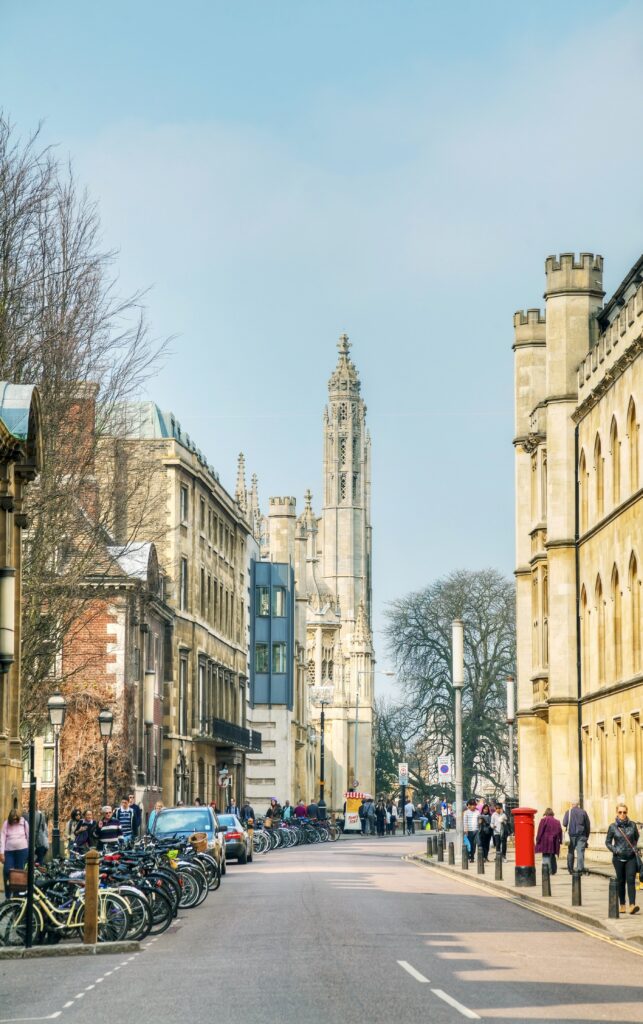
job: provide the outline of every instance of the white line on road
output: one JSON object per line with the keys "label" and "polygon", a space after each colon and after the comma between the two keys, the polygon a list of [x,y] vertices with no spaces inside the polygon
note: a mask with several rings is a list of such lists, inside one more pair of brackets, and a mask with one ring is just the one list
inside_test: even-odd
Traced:
{"label": "white line on road", "polygon": [[457,1010],[465,1017],[469,1019],[482,1019],[475,1012],[469,1009],[442,990],[438,989],[431,989],[432,993]]}
{"label": "white line on road", "polygon": [[89,991],[95,987],[95,983],[87,986],[86,987],[85,991]]}
{"label": "white line on road", "polygon": [[423,983],[429,983],[429,980],[418,971],[410,964],[407,961],[399,960],[396,962],[413,977],[416,981]]}
{"label": "white line on road", "polygon": [[49,1015],[41,1017],[25,1018],[18,1018],[0,1019],[0,1024],[22,1024],[22,1022],[30,1022],[50,1020],[55,1019],[61,1015],[62,1011],[57,1011]]}
{"label": "white line on road", "polygon": [[69,1000],[69,1001],[65,1003],[63,1009],[64,1009],[68,1008],[72,1006],[74,1001],[73,1000]]}

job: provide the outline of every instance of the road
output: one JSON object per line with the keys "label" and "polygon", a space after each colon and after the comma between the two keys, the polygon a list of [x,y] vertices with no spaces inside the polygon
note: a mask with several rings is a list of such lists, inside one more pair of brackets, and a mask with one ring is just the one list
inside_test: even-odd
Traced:
{"label": "road", "polygon": [[425,840],[418,838],[347,839],[335,844],[274,852],[246,867],[231,865],[222,885],[200,908],[184,913],[171,929],[134,955],[0,962],[0,1021],[56,1019],[62,1024],[166,1021],[307,1024],[321,1020],[345,1024],[458,1024],[466,1019],[509,1021],[641,1022],[643,1018],[643,957],[569,928],[467,883],[401,860],[403,854],[420,850]]}

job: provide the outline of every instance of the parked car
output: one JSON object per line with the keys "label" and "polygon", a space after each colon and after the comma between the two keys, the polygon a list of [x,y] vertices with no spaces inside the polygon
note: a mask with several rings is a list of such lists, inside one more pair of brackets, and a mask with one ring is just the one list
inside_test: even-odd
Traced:
{"label": "parked car", "polygon": [[226,859],[236,859],[241,865],[252,861],[253,857],[252,843],[248,831],[235,814],[218,814],[219,823],[225,828]]}
{"label": "parked car", "polygon": [[222,875],[226,873],[226,848],[224,840],[226,829],[210,806],[181,806],[179,807],[165,808],[156,814],[151,830],[151,834],[159,838],[166,837],[173,835],[188,836],[196,832],[204,832],[207,836],[207,850],[217,861]]}

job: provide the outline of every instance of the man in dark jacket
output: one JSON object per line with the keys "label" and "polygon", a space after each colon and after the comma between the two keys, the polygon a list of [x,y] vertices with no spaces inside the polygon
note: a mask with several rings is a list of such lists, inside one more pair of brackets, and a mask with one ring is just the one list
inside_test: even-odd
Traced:
{"label": "man in dark jacket", "polygon": [[590,818],[580,805],[580,801],[576,801],[569,810],[564,813],[563,826],[568,832],[568,843],[567,866],[570,875],[574,870],[574,860],[576,854],[577,862],[577,870],[582,873],[584,869],[584,855],[589,839],[591,831]]}
{"label": "man in dark jacket", "polygon": [[138,837],[141,827],[142,819],[142,811],[140,806],[135,802],[135,798],[133,794],[129,794],[128,800],[129,806],[132,812],[132,838],[135,839]]}
{"label": "man in dark jacket", "polygon": [[255,813],[253,808],[247,799],[242,807],[241,816],[241,820],[246,824],[251,818],[254,822],[255,817]]}
{"label": "man in dark jacket", "polygon": [[108,852],[117,848],[122,835],[122,829],[117,819],[113,816],[112,807],[106,804],[101,810],[101,817],[96,826],[96,838],[99,851]]}

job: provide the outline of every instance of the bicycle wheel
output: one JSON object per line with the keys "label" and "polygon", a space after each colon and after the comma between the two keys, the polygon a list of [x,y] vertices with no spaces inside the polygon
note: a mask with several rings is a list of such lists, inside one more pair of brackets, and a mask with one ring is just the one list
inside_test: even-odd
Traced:
{"label": "bicycle wheel", "polygon": [[150,906],[152,920],[152,924],[149,933],[151,935],[157,935],[161,934],[169,927],[173,920],[174,914],[172,902],[165,892],[157,888],[153,888],[146,893]]}
{"label": "bicycle wheel", "polygon": [[[27,934],[26,923],[26,899],[11,899],[0,906],[0,946],[24,946]],[[31,935],[31,945],[39,944],[44,928],[43,920],[39,908],[34,905]]]}
{"label": "bicycle wheel", "polygon": [[200,887],[198,879],[191,871],[186,868],[177,868],[177,873],[182,889],[181,897],[179,903],[180,909],[189,909],[195,906],[200,896]]}
{"label": "bicycle wheel", "polygon": [[149,934],[152,924],[152,915],[150,905],[146,894],[134,886],[118,886],[115,891],[125,899],[130,918],[126,937],[130,940],[142,940]]}
{"label": "bicycle wheel", "polygon": [[214,891],[219,888],[221,881],[221,875],[219,867],[214,857],[206,853],[197,854],[196,860],[202,867],[206,875],[209,891]]}
{"label": "bicycle wheel", "polygon": [[113,891],[99,891],[98,898],[98,942],[121,941],[126,937],[129,925],[129,914],[127,902],[118,894]]}

